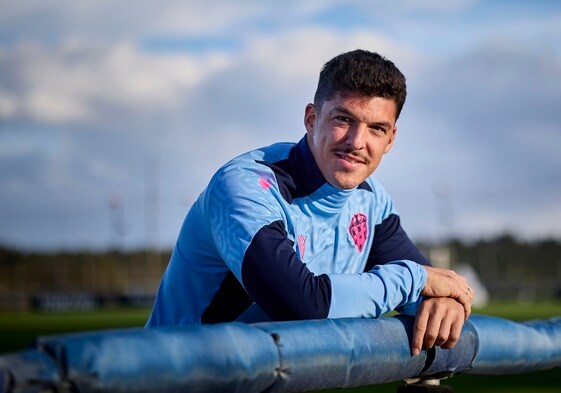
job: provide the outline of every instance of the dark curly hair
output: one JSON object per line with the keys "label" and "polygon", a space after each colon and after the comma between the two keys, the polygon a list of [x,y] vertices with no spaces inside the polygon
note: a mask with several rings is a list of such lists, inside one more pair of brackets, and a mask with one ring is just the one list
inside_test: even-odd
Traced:
{"label": "dark curly hair", "polygon": [[406,96],[406,84],[405,77],[394,64],[394,63],[377,53],[364,50],[356,50],[344,53],[333,58],[324,65],[320,73],[318,85],[314,98],[314,103],[319,111],[324,103],[338,95],[344,95],[350,93],[359,93],[371,97],[380,97],[393,100],[397,107],[396,118],[398,118],[405,102]]}

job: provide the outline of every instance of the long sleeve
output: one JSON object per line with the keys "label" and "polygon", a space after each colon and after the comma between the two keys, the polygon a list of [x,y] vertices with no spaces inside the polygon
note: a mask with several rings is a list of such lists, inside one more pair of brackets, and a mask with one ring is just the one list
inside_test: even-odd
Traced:
{"label": "long sleeve", "polygon": [[[278,206],[280,196],[273,187],[259,187],[255,184],[274,184],[274,178],[267,178],[266,174],[244,173],[239,176],[227,176],[216,180],[216,184],[209,194],[209,203],[221,205],[220,209],[206,209],[211,212],[210,227],[219,252],[252,299],[274,320],[305,319],[332,317],[377,317],[396,308],[416,301],[425,283],[426,274],[423,268],[416,263],[404,260],[376,267],[365,273],[333,273],[315,274],[302,262],[294,248],[294,243],[288,236],[285,225],[286,215]],[[227,183],[240,180],[246,187]]]}

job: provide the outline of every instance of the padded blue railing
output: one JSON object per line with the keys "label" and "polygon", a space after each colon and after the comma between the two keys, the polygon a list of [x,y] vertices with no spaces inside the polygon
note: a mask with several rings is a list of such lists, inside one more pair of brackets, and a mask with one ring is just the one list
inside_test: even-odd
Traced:
{"label": "padded blue railing", "polygon": [[459,343],[451,350],[436,348],[424,351],[414,358],[410,353],[410,342],[413,320],[404,316],[375,319],[339,319],[250,324],[237,323],[153,329],[124,329],[72,334],[39,338],[28,350],[0,356],[0,393],[57,391],[82,392],[291,392],[387,383],[417,376],[438,378],[457,373],[499,375],[530,372],[561,367],[561,318],[520,323],[494,317],[473,315],[464,326]]}

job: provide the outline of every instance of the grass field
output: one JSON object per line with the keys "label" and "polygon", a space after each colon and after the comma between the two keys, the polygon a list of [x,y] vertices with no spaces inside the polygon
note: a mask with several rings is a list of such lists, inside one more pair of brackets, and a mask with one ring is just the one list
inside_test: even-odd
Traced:
{"label": "grass field", "polygon": [[[127,327],[140,327],[144,325],[149,313],[147,309],[120,309],[94,312],[56,313],[48,313],[32,312],[18,313],[8,312],[0,313],[0,353],[19,351],[26,348],[35,337],[58,334],[69,332]],[[512,376],[489,377],[466,375],[457,375],[442,382],[453,387],[456,393],[523,393],[561,393],[561,369]],[[557,303],[523,304],[515,303],[497,303],[473,312],[480,314],[492,315],[514,320],[544,319],[556,316],[561,316],[561,302]],[[401,383],[387,384],[343,390],[347,393],[394,393]],[[341,388],[322,392],[342,392]]]}

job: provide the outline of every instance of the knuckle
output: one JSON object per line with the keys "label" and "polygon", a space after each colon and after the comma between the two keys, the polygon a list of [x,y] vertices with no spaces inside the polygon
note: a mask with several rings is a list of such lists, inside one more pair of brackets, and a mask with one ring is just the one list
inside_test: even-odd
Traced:
{"label": "knuckle", "polygon": [[453,342],[450,341],[446,342],[446,343],[442,345],[442,348],[446,349],[450,349],[454,348],[457,343],[458,342]]}
{"label": "knuckle", "polygon": [[460,338],[460,335],[454,332],[451,332],[447,339],[447,342],[454,344],[458,342]]}
{"label": "knuckle", "polygon": [[448,341],[449,337],[447,335],[443,334],[439,334],[436,339],[435,343],[438,345],[442,345],[444,343]]}
{"label": "knuckle", "polygon": [[434,342],[438,337],[438,336],[435,332],[431,331],[427,331],[426,333],[425,331],[425,338],[427,341]]}

